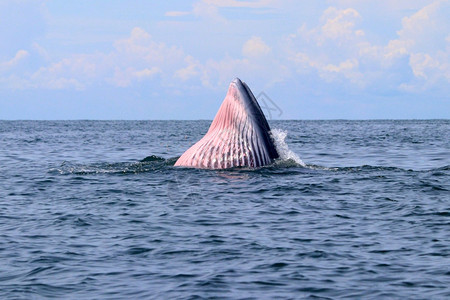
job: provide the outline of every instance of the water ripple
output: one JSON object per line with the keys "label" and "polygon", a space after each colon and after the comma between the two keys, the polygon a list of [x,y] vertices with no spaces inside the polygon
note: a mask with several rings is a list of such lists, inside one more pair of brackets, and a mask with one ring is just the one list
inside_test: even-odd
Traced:
{"label": "water ripple", "polygon": [[0,122],[0,167],[0,299],[64,298],[71,299],[154,299],[257,299],[266,298],[289,299],[445,299],[450,298],[448,260],[450,253],[449,235],[450,121],[282,121],[271,124],[287,132],[286,142],[305,164],[286,159],[261,169],[199,170],[173,167],[176,158],[207,131],[208,121],[148,121]]}

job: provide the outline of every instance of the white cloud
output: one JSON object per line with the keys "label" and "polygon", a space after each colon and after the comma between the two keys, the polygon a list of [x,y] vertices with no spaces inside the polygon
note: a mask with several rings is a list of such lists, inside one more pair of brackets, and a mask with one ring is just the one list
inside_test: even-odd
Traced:
{"label": "white cloud", "polygon": [[354,0],[329,0],[330,3],[333,3],[342,7],[350,7],[367,6],[368,2],[372,2],[369,4],[375,4],[380,6],[378,7],[384,7],[388,11],[401,11],[416,10],[421,8],[428,4],[429,4],[429,0],[394,0],[396,1],[388,0],[368,1]]}
{"label": "white cloud", "polygon": [[334,7],[329,7],[324,13],[322,17],[325,21],[325,24],[321,28],[323,38],[328,39],[351,39],[355,35],[359,36],[364,35],[364,31],[360,30],[355,31],[354,29],[357,19],[358,21],[361,17],[358,12],[354,9],[350,8],[346,9],[338,9]]}
{"label": "white cloud", "polygon": [[164,43],[154,41],[150,35],[144,30],[138,27],[137,27],[132,30],[129,38],[125,39],[119,40],[114,43],[115,51],[108,55],[115,60],[115,64],[127,66],[127,67],[132,66],[136,69],[140,69],[142,65],[150,67],[156,66],[170,68],[171,65],[178,63],[184,59],[185,55],[180,48],[173,46],[168,46]]}
{"label": "white cloud", "polygon": [[427,71],[431,69],[439,68],[440,64],[437,60],[433,59],[429,54],[418,53],[418,54],[413,53],[410,57],[410,64],[412,68],[413,72],[416,77],[421,77],[428,80],[429,76],[427,75]]}
{"label": "white cloud", "polygon": [[199,62],[195,60],[192,56],[187,56],[185,59],[187,66],[176,71],[175,72],[174,77],[179,79],[183,81],[186,81],[198,75],[199,75],[200,71],[202,67]]}
{"label": "white cloud", "polygon": [[50,59],[50,56],[48,52],[45,48],[38,44],[39,43],[34,42],[32,45],[32,49],[36,51],[40,57],[47,61],[51,60]]}
{"label": "white cloud", "polygon": [[225,85],[234,77],[252,78],[257,82],[273,83],[280,80],[286,76],[286,67],[278,61],[273,59],[266,59],[271,52],[271,48],[259,37],[252,37],[243,44],[242,48],[243,58],[234,58],[227,56],[218,60],[210,59],[202,62],[187,54],[180,48],[155,41],[150,34],[141,28],[134,28],[128,37],[114,42],[114,50],[108,53],[79,54],[73,55],[40,68],[29,79],[27,87],[54,89],[63,89],[72,88],[80,90],[88,88],[89,86],[109,84],[117,87],[129,87],[136,83],[154,80],[158,80],[159,84],[169,87],[179,85],[185,82],[190,86],[195,85],[200,85],[214,89]]}
{"label": "white cloud", "polygon": [[19,49],[27,49],[32,43],[34,39],[42,35],[45,31],[46,26],[45,13],[45,0],[1,0],[0,5],[0,59],[10,56]]}
{"label": "white cloud", "polygon": [[337,82],[342,83],[346,81],[359,87],[363,87],[367,84],[367,80],[359,70],[360,64],[360,60],[359,53],[364,44],[364,30],[356,28],[356,24],[361,18],[360,14],[354,9],[338,9],[334,7],[330,7],[324,11],[320,22],[316,27],[309,29],[304,25],[300,27],[296,33],[289,36],[286,41],[287,43],[288,59],[294,62],[295,67],[298,73],[304,75],[314,71],[321,78],[329,83]]}
{"label": "white cloud", "polygon": [[90,82],[95,79],[98,71],[98,67],[94,55],[75,55],[69,58],[65,58],[58,62],[52,63],[47,67],[42,67],[30,76],[28,83],[24,88],[29,87],[37,88],[58,89],[74,88],[78,90],[84,89]]}
{"label": "white cloud", "polygon": [[390,40],[386,46],[382,47],[375,47],[379,48],[378,53],[378,57],[374,57],[380,59],[383,66],[388,66],[392,65],[395,60],[409,54],[409,49],[414,42],[411,40],[404,40],[397,39],[393,40]]}
{"label": "white cloud", "polygon": [[12,59],[9,60],[4,62],[0,62],[0,72],[8,70],[16,66],[22,61],[29,56],[29,53],[25,50],[19,50]]}
{"label": "white cloud", "polygon": [[151,69],[147,68],[143,69],[144,70],[135,71],[133,72],[133,76],[141,80],[146,78],[151,77],[156,74],[162,71],[157,67],[152,67]]}
{"label": "white cloud", "polygon": [[[179,48],[154,41],[150,35],[143,29],[136,27],[131,32],[128,38],[118,40],[114,42],[114,50],[108,53],[75,54],[40,68],[28,77],[28,82],[23,88],[31,87],[33,88],[64,89],[68,88],[83,89],[93,85],[99,85],[110,84],[117,87],[127,87],[139,82],[153,80],[157,77],[169,84],[173,77],[179,69],[186,67],[190,62],[189,57]],[[19,52],[13,60],[7,63],[11,64],[24,56],[24,52]]]}
{"label": "white cloud", "polygon": [[[358,23],[365,17],[353,8],[341,9],[331,7],[325,10],[322,16],[321,21],[316,27],[308,28],[304,25],[294,34],[288,36],[287,43],[288,58],[294,63],[298,74],[304,74],[315,72],[321,78],[330,83],[341,83],[346,81],[350,86],[361,87],[372,85],[382,84],[384,89],[388,88],[403,89],[406,85],[410,91],[417,85],[423,90],[429,88],[443,80],[449,81],[449,55],[448,28],[450,28],[448,18],[450,1],[435,1],[402,20],[402,28],[397,31],[397,38],[392,39],[385,45],[378,45],[369,40],[363,28],[358,28]],[[409,63],[409,70],[399,65],[404,59]],[[409,71],[416,78],[412,81],[407,79]],[[389,77],[391,82],[385,82]],[[393,77],[395,73],[399,74]]]}
{"label": "white cloud", "polygon": [[359,72],[358,67],[359,67],[359,63],[357,59],[349,59],[341,62],[337,65],[329,64],[322,66],[319,70],[321,77],[329,81],[339,81],[342,75],[352,83],[363,85],[364,83],[362,80],[363,75]]}
{"label": "white cloud", "polygon": [[[449,60],[448,33],[448,28],[450,28],[450,21],[448,17],[450,10],[450,1],[436,1],[421,9],[409,17],[404,17],[402,21],[402,27],[398,32],[398,38],[389,42],[388,46],[384,48],[384,58],[390,60],[396,57],[405,56],[409,56],[409,64],[414,75],[419,81],[414,84],[420,85],[421,89],[430,87],[441,80],[445,80],[450,84],[450,78],[448,75],[450,72]],[[408,83],[408,86],[413,88],[414,83]]]}
{"label": "white cloud", "polygon": [[[260,49],[256,52],[249,52],[253,55],[247,55],[241,58],[234,58],[227,56],[219,60],[213,60],[211,59],[202,65],[202,72],[201,81],[204,86],[214,89],[225,86],[230,82],[230,80],[236,77],[251,79],[252,83],[256,84],[260,87],[267,88],[275,83],[284,81],[290,74],[289,68],[279,59],[265,55],[271,52],[263,46],[264,50],[262,54]],[[248,41],[244,44],[244,48]]]}
{"label": "white cloud", "polygon": [[402,29],[397,33],[401,39],[410,39],[414,40],[419,36],[425,34],[429,34],[429,29],[435,29],[435,23],[434,16],[436,11],[442,3],[442,1],[435,1],[435,2],[421,9],[413,15],[402,19]]}
{"label": "white cloud", "polygon": [[203,2],[212,5],[219,7],[233,7],[258,8],[265,7],[269,6],[275,2],[277,1],[269,0],[263,0],[249,1],[227,0],[203,0]]}
{"label": "white cloud", "polygon": [[[316,25],[303,25],[294,33],[278,41],[268,38],[262,33],[229,34],[227,43],[222,55],[214,53],[214,58],[195,56],[179,47],[158,41],[144,29],[135,26],[127,37],[115,40],[110,51],[68,55],[56,60],[39,44],[33,43],[30,51],[19,50],[14,57],[0,64],[0,71],[4,72],[2,85],[9,84],[13,78],[20,80],[22,88],[81,89],[101,85],[111,85],[117,87],[128,87],[153,81],[164,87],[179,85],[189,88],[203,86],[211,88],[222,87],[235,77],[251,78],[263,87],[286,79],[300,81],[313,77],[320,84],[325,83],[351,89],[372,87],[385,89],[412,89],[416,86],[426,89],[450,80],[449,54],[450,46],[450,36],[447,29],[448,1],[436,1],[431,4],[404,18],[401,26],[391,39],[385,43],[377,44],[372,34],[364,25],[364,14],[351,7],[324,9],[321,17],[316,17]],[[198,16],[202,25],[206,27],[205,18],[214,22],[223,22],[235,29],[238,23],[224,18],[219,12],[222,7],[244,7],[253,9],[277,6],[275,1],[204,0],[194,3],[192,12],[170,11],[164,15],[174,17],[190,14]],[[20,74],[12,72],[30,54],[46,58],[41,67]],[[209,42],[202,40],[207,48]],[[225,24],[216,24],[217,29]]]}
{"label": "white cloud", "polygon": [[226,22],[226,18],[223,17],[220,13],[220,8],[246,8],[259,9],[263,8],[267,9],[272,8],[279,6],[286,1],[274,0],[258,0],[250,1],[228,0],[201,0],[194,3],[192,11],[169,11],[165,13],[165,16],[172,17],[179,17],[187,15],[192,14],[198,17],[205,18],[211,20],[215,22]]}
{"label": "white cloud", "polygon": [[267,55],[271,52],[271,48],[265,43],[264,42],[261,37],[257,37],[255,36],[244,43],[242,50],[243,55],[247,57],[253,57],[257,58],[262,57]]}
{"label": "white cloud", "polygon": [[218,7],[215,5],[207,3],[204,1],[199,1],[201,2],[197,2],[193,5],[193,9],[192,12],[195,16],[207,19],[216,22],[226,23],[226,19],[221,15],[220,15]]}
{"label": "white cloud", "polygon": [[169,11],[165,13],[165,16],[172,17],[178,17],[188,15],[191,13],[187,11]]}
{"label": "white cloud", "polygon": [[80,90],[84,89],[84,85],[77,80],[78,79],[70,78],[66,78],[62,77],[60,78],[50,78],[47,82],[46,81],[44,86],[49,89],[62,89],[73,88],[77,90]]}
{"label": "white cloud", "polygon": [[149,68],[145,68],[141,70],[137,70],[131,67],[123,69],[123,68],[116,67],[114,71],[114,76],[108,80],[118,87],[127,87],[132,85],[136,81],[141,81],[153,78],[156,74],[161,73],[160,68],[156,67]]}

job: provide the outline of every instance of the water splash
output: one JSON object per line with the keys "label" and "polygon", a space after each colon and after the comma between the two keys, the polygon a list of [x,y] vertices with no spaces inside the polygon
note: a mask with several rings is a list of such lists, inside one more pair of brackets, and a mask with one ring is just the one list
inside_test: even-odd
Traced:
{"label": "water splash", "polygon": [[272,130],[271,131],[271,135],[274,141],[275,146],[280,156],[280,160],[284,162],[287,161],[293,161],[298,165],[304,167],[308,166],[300,159],[300,157],[291,150],[289,148],[286,142],[285,143],[285,139],[287,136],[287,131],[279,129],[274,129]]}

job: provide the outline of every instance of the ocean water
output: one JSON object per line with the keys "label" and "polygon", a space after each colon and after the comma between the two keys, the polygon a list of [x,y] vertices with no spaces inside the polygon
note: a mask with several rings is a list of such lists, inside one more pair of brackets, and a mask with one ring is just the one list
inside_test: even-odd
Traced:
{"label": "ocean water", "polygon": [[450,299],[450,120],[360,121],[274,121],[270,123],[283,159],[270,166],[258,169],[202,170],[173,167],[175,160],[207,131],[210,121],[0,121],[0,299],[275,299]]}

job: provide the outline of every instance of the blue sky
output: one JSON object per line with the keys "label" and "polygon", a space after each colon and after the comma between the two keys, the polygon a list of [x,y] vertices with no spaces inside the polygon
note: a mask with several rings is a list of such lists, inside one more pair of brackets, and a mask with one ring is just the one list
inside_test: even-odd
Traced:
{"label": "blue sky", "polygon": [[450,118],[450,0],[381,0],[377,1],[355,0],[313,1],[271,0],[117,1],[111,0],[81,1],[1,0],[0,5],[0,119],[212,119],[225,96],[230,81],[236,76],[247,82],[254,93],[265,92],[283,113],[273,116],[282,119],[295,119]]}

